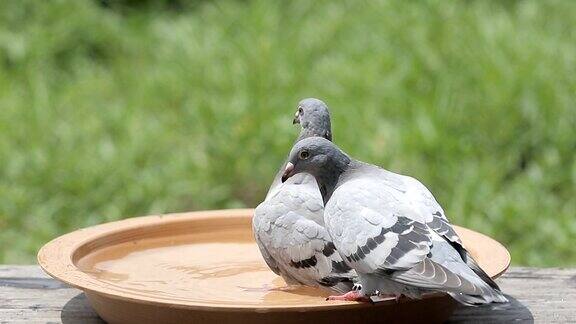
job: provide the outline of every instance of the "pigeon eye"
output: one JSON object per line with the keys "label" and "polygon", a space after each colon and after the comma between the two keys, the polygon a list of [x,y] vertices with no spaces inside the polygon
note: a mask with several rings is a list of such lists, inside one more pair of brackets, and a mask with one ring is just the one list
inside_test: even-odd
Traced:
{"label": "pigeon eye", "polygon": [[300,106],[298,109],[298,113],[301,114],[303,113],[303,110]]}
{"label": "pigeon eye", "polygon": [[299,154],[300,159],[304,160],[308,158],[309,158],[310,155],[309,152],[304,150],[305,151],[301,151]]}

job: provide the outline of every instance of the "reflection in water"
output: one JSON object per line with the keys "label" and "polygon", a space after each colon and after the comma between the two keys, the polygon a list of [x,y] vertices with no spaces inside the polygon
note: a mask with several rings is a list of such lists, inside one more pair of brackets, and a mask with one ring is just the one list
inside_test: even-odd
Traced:
{"label": "reflection in water", "polygon": [[280,277],[276,277],[270,284],[266,284],[262,286],[256,287],[246,287],[240,286],[240,288],[246,291],[258,291],[267,293],[263,297],[264,300],[275,300],[279,298],[284,298],[288,294],[303,296],[308,296],[325,298],[330,295],[328,292],[323,290],[300,285],[287,285],[284,280]]}
{"label": "reflection in water", "polygon": [[325,298],[330,294],[322,290],[310,287],[304,286],[294,286],[290,289],[274,288],[268,290],[266,294],[263,297],[263,301],[267,303],[274,303],[275,301],[284,299],[288,295],[292,295],[291,299],[292,298],[301,299],[305,296],[307,297],[311,297],[325,301]]}
{"label": "reflection in water", "polygon": [[[115,290],[168,301],[203,302],[208,304],[235,305],[259,305],[263,306],[284,305],[319,304],[325,303],[324,298],[328,295],[317,289],[301,286],[287,287],[284,281],[269,270],[262,260],[259,252],[254,243],[240,240],[220,243],[199,234],[187,236],[139,240],[115,245],[99,249],[79,260],[77,265],[81,270],[102,281]],[[232,232],[229,237],[235,237]]]}
{"label": "reflection in water", "polygon": [[88,269],[82,270],[86,273],[98,278],[104,278],[108,281],[115,282],[121,282],[126,281],[129,277],[129,275],[124,273],[116,273],[111,271],[95,268],[92,269]]}
{"label": "reflection in water", "polygon": [[213,268],[207,269],[205,267],[191,266],[186,266],[180,265],[176,266],[167,264],[163,265],[168,269],[180,271],[188,274],[192,277],[198,279],[204,279],[216,277],[226,277],[238,275],[245,272],[263,271],[267,268],[263,269],[263,265],[259,262],[254,261],[252,264],[236,262],[225,263],[213,266]]}

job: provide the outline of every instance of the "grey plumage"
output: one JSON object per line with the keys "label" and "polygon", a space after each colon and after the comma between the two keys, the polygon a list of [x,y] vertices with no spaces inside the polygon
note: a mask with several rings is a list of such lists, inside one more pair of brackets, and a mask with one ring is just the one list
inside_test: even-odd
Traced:
{"label": "grey plumage", "polygon": [[291,151],[283,178],[285,180],[301,172],[312,174],[316,179],[325,203],[325,225],[338,251],[349,266],[357,271],[364,295],[369,295],[377,291],[417,298],[423,293],[434,291],[446,292],[459,302],[470,305],[507,301],[495,283],[471,258],[445,216],[444,212],[427,188],[416,179],[391,172],[353,159],[329,141],[319,138],[306,138],[296,144]]}
{"label": "grey plumage", "polygon": [[[297,107],[297,110],[294,117],[293,124],[301,124],[301,131],[295,142],[296,143],[303,139],[310,137],[317,136],[324,138],[332,142],[331,121],[330,114],[328,108],[324,102],[318,99],[312,98],[308,98],[300,101]],[[266,199],[275,193],[282,183],[281,178],[284,171],[285,162],[280,167],[271,185],[267,194]],[[307,182],[315,183],[313,177],[308,176]],[[302,177],[307,178],[303,174]]]}
{"label": "grey plumage", "polygon": [[[275,273],[283,277],[288,284],[300,284],[323,287],[328,290],[342,293],[348,291],[352,288],[355,272],[345,263],[337,252],[324,226],[322,198],[314,177],[307,174],[299,174],[283,184],[280,180],[284,170],[283,165],[272,184],[264,201],[255,210],[253,221],[253,229],[256,241],[267,264]],[[317,136],[330,140],[332,138],[329,112],[327,106],[320,100],[311,98],[300,101],[293,123],[301,123],[302,130],[296,142],[306,138]]]}

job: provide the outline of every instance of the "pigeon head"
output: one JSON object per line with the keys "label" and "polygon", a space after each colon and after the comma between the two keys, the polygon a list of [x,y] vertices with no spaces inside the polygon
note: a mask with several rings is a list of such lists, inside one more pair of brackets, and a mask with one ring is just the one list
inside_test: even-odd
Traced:
{"label": "pigeon head", "polygon": [[313,98],[308,98],[300,101],[293,120],[293,124],[300,124],[302,129],[300,139],[313,136],[319,136],[332,141],[330,114],[327,105],[321,100]]}
{"label": "pigeon head", "polygon": [[315,176],[319,184],[324,180],[334,178],[338,178],[339,174],[345,170],[351,160],[346,154],[330,141],[321,137],[309,137],[297,142],[292,149],[285,167],[282,178],[282,182],[298,173],[305,172]]}

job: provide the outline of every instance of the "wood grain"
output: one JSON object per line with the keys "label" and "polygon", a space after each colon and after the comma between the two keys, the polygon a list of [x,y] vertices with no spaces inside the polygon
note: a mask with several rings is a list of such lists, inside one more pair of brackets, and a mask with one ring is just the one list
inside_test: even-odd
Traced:
{"label": "wood grain", "polygon": [[[450,319],[449,323],[507,323],[511,322],[560,323],[576,323],[576,268],[568,269],[548,268],[544,269],[530,268],[512,268],[498,281],[504,291],[512,299],[510,305],[498,308],[491,306],[477,308],[465,307],[458,309]],[[0,323],[103,323],[89,305],[81,292],[46,276],[38,266],[0,266]]]}

